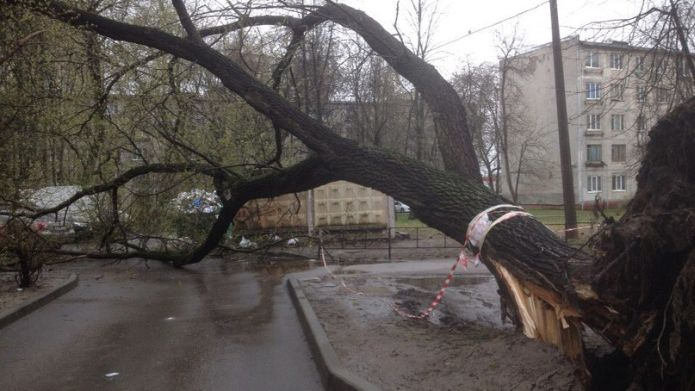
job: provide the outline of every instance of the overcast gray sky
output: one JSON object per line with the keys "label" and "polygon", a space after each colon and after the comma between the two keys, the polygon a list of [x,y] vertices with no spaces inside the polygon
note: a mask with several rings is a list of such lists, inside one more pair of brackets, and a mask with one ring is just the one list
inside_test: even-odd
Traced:
{"label": "overcast gray sky", "polygon": [[[529,47],[547,43],[551,38],[549,2],[540,0],[439,0],[436,29],[433,38],[433,46],[438,47],[429,60],[444,74],[448,76],[456,70],[459,64],[468,58],[475,63],[486,61],[496,62],[497,52],[495,45],[497,34],[511,35],[516,27],[523,39],[524,44]],[[612,19],[627,18],[638,14],[642,0],[558,0],[559,18],[562,36],[577,34],[576,28],[591,22]],[[395,32],[393,27],[397,0],[342,0],[342,2],[363,10],[380,22],[387,30]],[[405,14],[410,6],[410,0],[400,0],[401,19],[406,18]],[[581,31],[582,39],[594,39],[592,31]],[[406,30],[407,23],[403,20],[399,24],[404,35],[413,33]],[[485,27],[510,17],[512,19],[478,32]],[[516,16],[526,10],[522,15]]]}

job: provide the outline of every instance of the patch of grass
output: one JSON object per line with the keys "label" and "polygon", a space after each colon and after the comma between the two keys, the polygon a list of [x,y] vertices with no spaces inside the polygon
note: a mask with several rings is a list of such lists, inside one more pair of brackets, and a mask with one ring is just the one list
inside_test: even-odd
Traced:
{"label": "patch of grass", "polygon": [[[565,221],[563,209],[531,208],[526,210],[543,223],[555,229],[564,226]],[[428,227],[425,224],[416,218],[411,218],[409,213],[396,213],[396,228]],[[590,224],[592,222],[599,222],[603,219],[595,217],[592,210],[587,209],[583,210],[577,209],[577,220],[580,225]],[[606,215],[614,217],[616,220],[622,216],[624,209],[620,208],[614,208],[603,211]]]}
{"label": "patch of grass", "polygon": [[410,216],[410,213],[404,212],[396,212],[396,220],[395,224],[397,228],[408,227],[408,228],[415,227],[428,227],[418,219]]}
{"label": "patch of grass", "polygon": [[439,236],[443,235],[441,232],[428,226],[417,218],[411,217],[409,213],[396,213],[396,231],[409,234],[413,240],[417,237],[421,239],[430,238],[434,236]]}
{"label": "patch of grass", "polygon": [[[564,212],[562,209],[552,209],[530,208],[526,210],[540,221],[549,226],[564,226],[565,221]],[[588,224],[592,222],[599,222],[603,219],[600,217],[595,217],[592,210],[581,210],[577,209],[577,220],[579,225]],[[617,219],[624,213],[624,209],[606,209],[604,212],[607,216],[611,216]]]}

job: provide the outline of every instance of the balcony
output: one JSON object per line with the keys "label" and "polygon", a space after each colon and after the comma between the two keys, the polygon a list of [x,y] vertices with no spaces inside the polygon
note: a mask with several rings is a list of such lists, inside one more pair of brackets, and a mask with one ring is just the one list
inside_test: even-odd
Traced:
{"label": "balcony", "polygon": [[588,97],[584,96],[584,102],[585,106],[593,106],[600,105],[603,103],[601,97]]}
{"label": "balcony", "polygon": [[585,166],[589,168],[601,168],[606,166],[606,163],[601,160],[588,160],[585,162]]}
{"label": "balcony", "polygon": [[603,73],[603,68],[599,67],[586,67],[586,65],[583,69],[583,74],[587,76],[601,76]]}

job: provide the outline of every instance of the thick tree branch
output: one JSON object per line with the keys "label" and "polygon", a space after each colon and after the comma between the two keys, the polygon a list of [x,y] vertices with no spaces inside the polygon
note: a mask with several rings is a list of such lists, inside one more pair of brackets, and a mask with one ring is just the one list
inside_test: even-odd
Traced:
{"label": "thick tree branch", "polygon": [[243,15],[235,22],[219,26],[201,29],[200,33],[203,37],[220,34],[224,34],[246,28],[257,26],[266,26],[271,25],[288,27],[292,29],[295,29],[307,23],[313,23],[312,20],[318,16],[315,14],[310,14],[307,19],[288,16],[271,15],[255,16],[249,16]]}
{"label": "thick tree branch", "polygon": [[[199,64],[220,78],[224,85],[244,98],[249,105],[300,139],[324,161],[330,170],[344,179],[375,188],[409,203],[424,222],[434,225],[450,236],[461,241],[465,240],[465,225],[482,209],[508,201],[482,186],[474,155],[463,153],[474,162],[475,171],[466,178],[425,167],[421,164],[380,150],[359,148],[354,142],[341,138],[306,114],[299,111],[273,91],[250,76],[231,60],[212,49],[155,29],[118,22],[67,6],[63,2],[49,2],[50,15],[77,26],[86,26],[105,36],[153,47]],[[488,238],[489,248],[494,248],[496,257],[534,283],[565,294],[563,288],[570,284],[565,265],[572,259],[581,259],[585,264],[588,259],[556,239],[553,233],[534,220],[519,219],[513,220],[497,229]],[[405,64],[403,71],[411,76],[419,70],[430,75],[434,72],[441,82],[456,98],[455,102],[444,100],[438,104],[448,107],[450,103],[457,107],[449,107],[457,114],[448,117],[452,124],[458,123],[455,129],[465,130],[465,118],[460,101],[453,90],[433,68],[405,51],[395,39],[380,44],[382,36],[371,36],[373,42],[382,52],[393,53],[389,60],[399,66]],[[520,253],[509,246],[509,237],[518,237],[518,231],[548,243],[541,254],[534,254],[533,246],[529,246],[529,252]],[[323,13],[330,11],[337,14],[345,24],[354,25],[367,33],[363,17],[353,19],[352,9],[332,4]],[[432,193],[431,199],[425,200],[419,195],[423,188]],[[461,149],[452,148],[459,153],[473,148],[469,145]],[[457,135],[459,141],[468,136],[466,131]],[[427,79],[418,79],[421,84]]]}
{"label": "thick tree branch", "polygon": [[[107,251],[94,253],[74,251],[56,250],[50,252],[57,254],[102,259],[112,258],[117,259],[143,258],[170,263],[177,267],[199,262],[219,245],[238,211],[250,200],[264,198],[270,198],[289,193],[305,191],[339,179],[337,175],[326,168],[325,164],[320,158],[313,156],[284,170],[277,171],[251,180],[232,180],[228,177],[216,177],[215,183],[217,188],[217,192],[223,204],[216,220],[203,242],[191,251],[177,252],[146,250],[127,243],[122,243],[127,250],[122,252]],[[68,205],[83,196],[97,193],[96,189],[115,192],[118,187],[115,183],[125,184],[124,178],[135,174],[131,171],[108,183],[84,190],[62,204]],[[63,208],[58,206],[49,210],[40,210],[36,215],[46,214],[55,209],[56,211]],[[174,172],[168,169],[151,170],[150,172]],[[143,172],[146,170],[140,169],[136,172]],[[219,176],[219,171],[213,172]],[[116,219],[114,225],[119,225]],[[111,233],[113,227],[105,237]]]}
{"label": "thick tree branch", "polygon": [[45,209],[38,210],[32,213],[24,212],[13,214],[17,217],[26,217],[34,219],[53,213],[55,213],[71,205],[75,202],[84,197],[109,191],[121,187],[131,180],[137,177],[153,173],[175,173],[194,172],[210,176],[212,176],[219,171],[206,165],[196,164],[159,164],[153,164],[140,166],[130,169],[112,180],[98,185],[86,188],[76,193],[68,199],[53,207]]}
{"label": "thick tree branch", "polygon": [[194,25],[187,10],[183,0],[172,0],[172,3],[176,11],[180,21],[187,34],[189,39],[202,44],[203,42],[200,34],[197,29]]}
{"label": "thick tree branch", "polygon": [[284,170],[274,172],[256,179],[245,181],[238,181],[230,184],[225,188],[223,184],[218,183],[217,193],[223,201],[223,206],[216,221],[207,236],[204,242],[199,246],[185,259],[174,263],[178,266],[199,262],[214,249],[218,246],[240,208],[247,202],[254,199],[270,198],[289,193],[306,191],[338,179],[335,174],[326,169],[324,162],[320,158],[313,156]]}
{"label": "thick tree branch", "polygon": [[473,178],[482,179],[467,125],[465,110],[453,87],[439,74],[435,68],[413,53],[400,41],[394,37],[373,19],[364,13],[348,6],[329,1],[324,5],[303,19],[272,16],[246,17],[234,23],[209,30],[210,34],[223,32],[227,29],[237,29],[249,26],[268,25],[280,25],[288,27],[294,31],[293,40],[303,38],[303,34],[296,33],[298,27],[306,29],[317,25],[326,20],[332,21],[354,31],[364,38],[374,51],[384,58],[396,71],[410,81],[422,95],[432,111],[437,131],[443,133],[437,140],[447,170],[463,173]]}

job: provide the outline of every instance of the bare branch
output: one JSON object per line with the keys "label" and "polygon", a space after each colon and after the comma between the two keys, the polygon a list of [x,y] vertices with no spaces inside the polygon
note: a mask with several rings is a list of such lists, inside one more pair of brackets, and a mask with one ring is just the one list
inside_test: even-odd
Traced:
{"label": "bare branch", "polygon": [[22,212],[13,215],[17,217],[28,217],[33,219],[53,213],[55,213],[69,206],[83,197],[109,191],[122,186],[137,177],[153,173],[173,173],[196,172],[205,175],[212,176],[220,170],[207,165],[195,164],[150,164],[132,168],[109,182],[86,188],[76,193],[68,199],[53,207],[45,209],[39,210],[33,213]]}
{"label": "bare branch", "polygon": [[14,46],[9,52],[2,56],[0,56],[0,65],[7,61],[26,45],[34,38],[37,37],[43,33],[43,29],[29,34],[17,41],[17,42]]}
{"label": "bare branch", "polygon": [[691,73],[692,79],[695,84],[695,62],[692,57],[688,46],[688,42],[682,25],[681,26],[680,18],[678,14],[678,10],[677,5],[674,0],[670,0],[671,6],[671,16],[675,25],[678,38],[681,45],[681,48],[685,56],[685,60]]}

